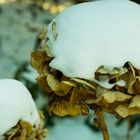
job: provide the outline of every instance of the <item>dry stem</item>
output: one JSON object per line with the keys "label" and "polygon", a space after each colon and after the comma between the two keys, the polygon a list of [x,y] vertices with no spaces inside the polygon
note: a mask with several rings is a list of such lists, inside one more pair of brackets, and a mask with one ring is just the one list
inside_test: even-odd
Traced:
{"label": "dry stem", "polygon": [[100,123],[100,128],[101,128],[104,140],[109,140],[109,135],[105,121],[104,116],[102,111],[97,111],[97,115]]}
{"label": "dry stem", "polygon": [[128,118],[128,123],[127,136],[127,140],[132,140],[131,137],[131,118]]}

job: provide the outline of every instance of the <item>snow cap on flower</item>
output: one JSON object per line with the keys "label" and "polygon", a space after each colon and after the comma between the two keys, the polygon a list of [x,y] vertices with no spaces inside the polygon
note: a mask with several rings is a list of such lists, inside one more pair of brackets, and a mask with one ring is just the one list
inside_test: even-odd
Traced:
{"label": "snow cap on flower", "polygon": [[38,127],[40,120],[39,115],[34,102],[29,92],[25,86],[20,82],[16,80],[10,79],[1,79],[0,82],[0,135],[2,135],[4,134],[13,127],[16,126],[19,121],[22,120],[29,122],[32,125],[36,125],[34,126]]}
{"label": "snow cap on flower", "polygon": [[140,6],[132,1],[126,0],[102,0],[80,4],[71,7],[67,9],[61,13],[52,21],[48,27],[47,37],[47,41],[46,43],[50,50],[51,54],[54,58],[50,63],[50,67],[51,67],[60,71],[66,76],[71,77],[77,77],[86,79],[90,79],[90,80],[94,78],[94,73],[100,65],[104,65],[114,67],[118,67],[122,66],[125,62],[129,61],[138,67],[140,67],[139,58],[140,54],[139,50],[140,44]]}

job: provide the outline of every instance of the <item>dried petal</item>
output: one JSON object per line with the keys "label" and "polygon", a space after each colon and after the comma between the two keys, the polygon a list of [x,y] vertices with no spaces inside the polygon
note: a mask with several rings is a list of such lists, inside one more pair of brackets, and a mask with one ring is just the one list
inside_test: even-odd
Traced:
{"label": "dried petal", "polygon": [[35,51],[37,52],[33,52],[31,55],[31,60],[30,60],[32,67],[36,69],[40,74],[44,73],[48,73],[49,65],[48,65],[50,61],[52,58],[48,57],[45,51]]}
{"label": "dried petal", "polygon": [[127,106],[125,105],[121,105],[117,106],[117,108],[115,110],[117,114],[123,118],[125,118],[129,115],[129,111]]}
{"label": "dried petal", "polygon": [[134,96],[130,104],[129,103],[129,108],[134,108],[135,107],[140,109],[140,95],[135,95],[137,96]]}
{"label": "dried petal", "polygon": [[95,83],[88,81],[87,83],[87,80],[83,80],[78,78],[72,78],[72,81],[76,81],[75,82],[80,84],[82,86],[89,89],[94,90],[95,88],[94,83],[95,85]]}

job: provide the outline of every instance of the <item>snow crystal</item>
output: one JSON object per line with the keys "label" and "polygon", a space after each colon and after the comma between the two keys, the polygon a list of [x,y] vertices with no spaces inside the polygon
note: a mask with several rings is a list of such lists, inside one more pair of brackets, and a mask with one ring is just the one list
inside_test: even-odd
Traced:
{"label": "snow crystal", "polygon": [[48,34],[47,32],[48,39],[47,44],[49,47],[54,58],[50,63],[50,67],[61,71],[65,75],[69,77],[79,77],[92,80],[94,79],[94,73],[98,67],[102,65],[114,67],[118,67],[123,66],[124,63],[128,61],[140,68],[140,61],[139,63],[140,55],[140,6],[137,4],[128,0],[102,0],[100,1],[90,2],[76,5],[71,7],[67,9],[61,13],[52,21],[48,27]]}
{"label": "snow crystal", "polygon": [[24,120],[29,122],[33,125],[34,125],[38,126],[40,122],[39,115],[36,108],[35,104],[29,92],[25,86],[20,82],[16,80],[10,79],[1,79],[0,82],[0,135],[2,135],[7,131],[17,124],[19,120]]}

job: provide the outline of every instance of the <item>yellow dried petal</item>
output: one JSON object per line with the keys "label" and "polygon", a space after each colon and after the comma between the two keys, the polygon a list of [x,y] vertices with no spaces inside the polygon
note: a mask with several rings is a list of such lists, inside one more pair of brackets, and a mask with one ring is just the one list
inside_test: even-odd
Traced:
{"label": "yellow dried petal", "polygon": [[115,100],[119,102],[121,102],[132,98],[132,96],[119,92],[115,91],[115,98],[116,96]]}
{"label": "yellow dried petal", "polygon": [[27,132],[27,134],[30,134],[33,128],[33,126],[29,123],[25,121],[21,120],[23,121],[20,121],[20,126],[21,126],[23,130],[24,128]]}
{"label": "yellow dried petal", "polygon": [[71,90],[72,86],[63,81],[61,81],[60,83],[61,91],[62,89],[65,95]]}
{"label": "yellow dried petal", "polygon": [[49,86],[53,91],[57,91],[61,90],[61,88],[59,82],[53,75],[49,74],[47,76],[47,81]]}
{"label": "yellow dried petal", "polygon": [[72,81],[74,81],[80,84],[88,87],[92,89],[95,89],[95,86],[89,82],[88,82],[85,80],[80,79],[76,78],[72,78]]}
{"label": "yellow dried petal", "polygon": [[63,81],[61,82],[72,87],[76,87],[76,84],[75,84],[70,81]]}
{"label": "yellow dried petal", "polygon": [[129,114],[128,107],[124,105],[121,105],[117,106],[117,108],[115,110],[117,114],[123,118],[126,118]]}
{"label": "yellow dried petal", "polygon": [[140,114],[140,109],[138,108],[129,108],[128,105],[119,105],[115,110],[117,114],[123,118],[125,118],[129,116],[134,115]]}
{"label": "yellow dried petal", "polygon": [[108,103],[113,103],[114,102],[116,98],[115,93],[112,92],[108,92],[103,95],[103,100],[104,100]]}
{"label": "yellow dried petal", "polygon": [[80,114],[81,114],[81,107],[79,105],[75,104],[68,104],[67,109],[68,114],[72,116],[76,116]]}
{"label": "yellow dried petal", "polygon": [[136,107],[140,108],[140,95],[135,95],[137,96],[134,96],[130,104],[129,103],[129,108],[133,108]]}
{"label": "yellow dried petal", "polygon": [[65,105],[67,104],[66,101],[61,101],[59,102],[55,101],[50,105],[49,110],[50,115],[52,113],[58,116],[65,116],[69,113],[67,113],[67,109]]}

